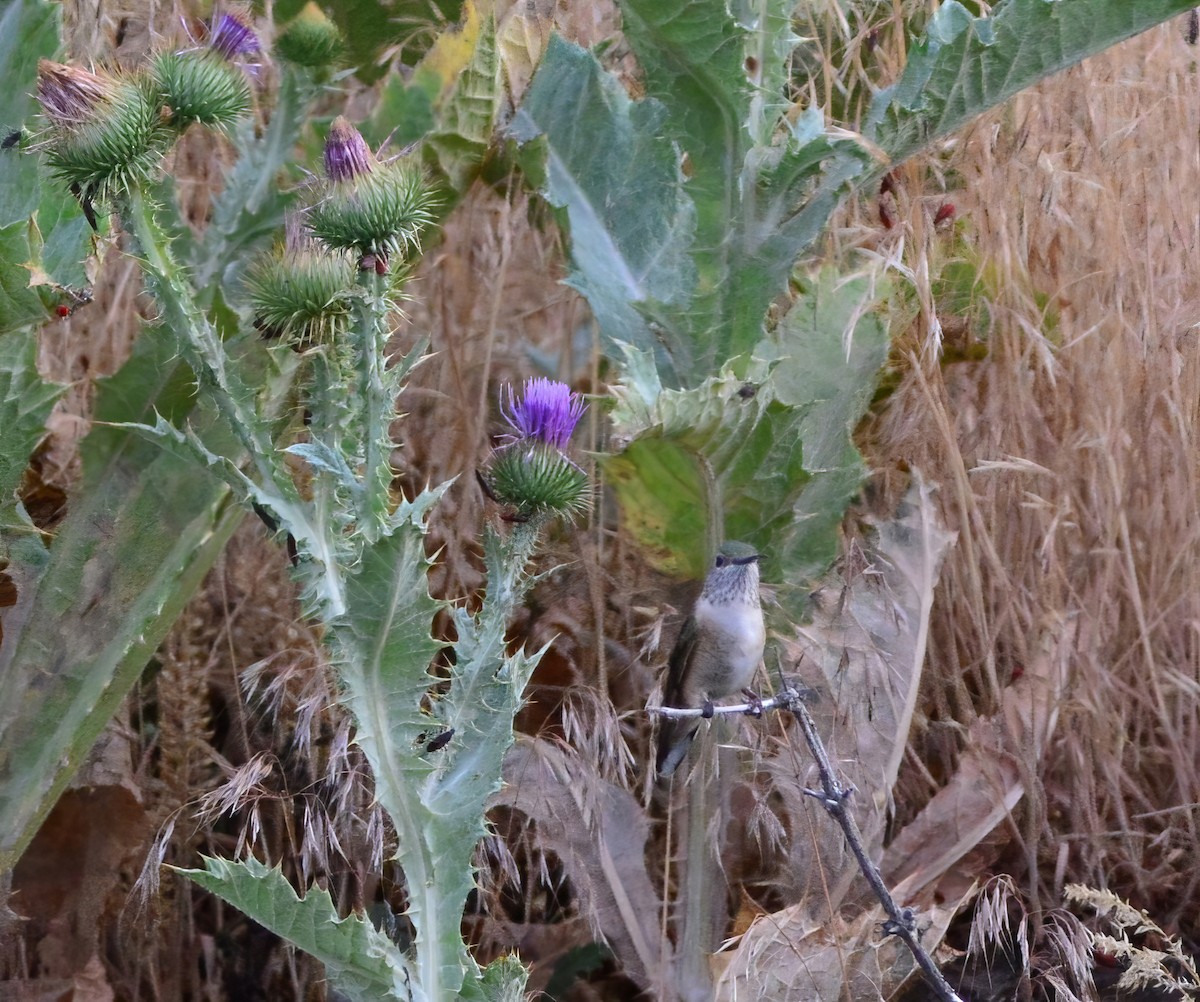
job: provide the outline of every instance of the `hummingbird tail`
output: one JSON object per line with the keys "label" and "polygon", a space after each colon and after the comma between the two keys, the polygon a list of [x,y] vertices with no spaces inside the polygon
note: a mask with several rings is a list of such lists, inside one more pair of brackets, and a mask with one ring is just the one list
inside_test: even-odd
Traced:
{"label": "hummingbird tail", "polygon": [[657,746],[656,767],[659,778],[667,778],[671,776],[686,757],[699,725],[695,719],[675,719],[665,718],[661,721]]}

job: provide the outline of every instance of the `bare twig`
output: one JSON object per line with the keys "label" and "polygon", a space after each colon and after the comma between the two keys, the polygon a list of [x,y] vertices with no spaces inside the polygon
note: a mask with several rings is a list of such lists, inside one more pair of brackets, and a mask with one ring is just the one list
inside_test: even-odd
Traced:
{"label": "bare twig", "polygon": [[709,703],[701,707],[691,708],[682,708],[665,706],[647,707],[648,712],[665,718],[680,719],[698,717],[709,719],[715,716],[743,714],[758,717],[765,711],[775,709],[788,709],[804,698],[804,691],[788,685],[776,695],[765,699],[749,701],[745,703],[725,705],[716,705]]}
{"label": "bare twig", "polygon": [[845,806],[854,790],[840,785],[812,718],[801,699],[793,699],[789,707],[800,724],[818,767],[822,782],[822,791],[805,789],[805,793],[815,798],[843,829],[848,845],[865,877],[889,917],[883,926],[884,934],[898,936],[908,947],[931,988],[943,1002],[963,1002],[944,978],[930,955],[921,944],[916,932],[916,914],[912,908],[900,908],[892,897],[876,866],[866,853],[857,824]]}

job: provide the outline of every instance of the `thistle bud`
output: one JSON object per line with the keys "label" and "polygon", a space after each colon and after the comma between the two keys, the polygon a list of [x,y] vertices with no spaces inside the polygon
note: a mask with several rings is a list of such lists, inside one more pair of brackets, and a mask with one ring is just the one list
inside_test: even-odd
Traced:
{"label": "thistle bud", "polygon": [[316,3],[310,0],[290,22],[281,31],[274,43],[274,51],[283,58],[298,65],[310,67],[323,67],[336,63],[344,50],[342,35]]}
{"label": "thistle bud", "polygon": [[47,141],[47,163],[57,177],[88,200],[147,180],[166,148],[157,102],[149,86],[137,79],[98,74],[42,59],[38,67],[37,96],[50,126]]}
{"label": "thistle bud", "polygon": [[345,255],[333,255],[323,250],[305,235],[296,220],[289,218],[287,242],[261,258],[250,268],[246,280],[247,293],[255,316],[255,325],[265,336],[290,341],[296,348],[311,342],[330,342],[347,326],[350,315],[349,291],[355,282],[353,268]]}
{"label": "thistle bud", "polygon": [[324,152],[326,173],[330,183],[326,196],[311,209],[309,224],[314,234],[331,248],[354,251],[361,259],[386,272],[389,257],[419,246],[420,230],[432,220],[431,199],[420,171],[413,166],[399,161],[379,163],[358,131],[340,116],[332,123]]}
{"label": "thistle bud", "polygon": [[553,513],[572,517],[587,510],[590,505],[586,473],[565,455],[571,434],[586,408],[581,398],[562,383],[545,379],[531,379],[526,381],[523,397],[518,400],[509,386],[506,400],[501,396],[501,409],[516,435],[496,452],[484,477],[487,486],[497,501],[512,506],[523,519]]}
{"label": "thistle bud", "polygon": [[154,59],[152,73],[163,100],[169,109],[171,125],[181,131],[194,122],[216,129],[228,128],[249,111],[251,97],[250,88],[245,72],[234,62],[236,56],[258,52],[260,47],[248,15],[238,12],[221,14],[211,33],[207,48],[161,54]]}

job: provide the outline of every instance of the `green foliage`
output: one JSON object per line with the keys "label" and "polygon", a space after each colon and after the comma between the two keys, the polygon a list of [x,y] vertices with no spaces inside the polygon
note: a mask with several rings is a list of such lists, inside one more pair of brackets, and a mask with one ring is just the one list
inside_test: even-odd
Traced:
{"label": "green foliage", "polygon": [[[38,59],[53,57],[59,44],[60,6],[43,0],[15,0],[0,10],[0,86],[5,97],[3,116],[0,120],[0,139],[8,138],[10,131],[22,128],[34,108],[33,89]],[[38,206],[39,178],[38,163],[32,158],[21,156],[18,147],[0,151],[0,228],[26,220]],[[0,254],[0,262],[22,260]]]}
{"label": "green foliage", "polygon": [[[320,6],[339,28],[345,41],[346,57],[360,79],[371,84],[385,73],[381,60],[386,50],[400,42],[405,42],[408,50],[420,54],[422,44],[427,44],[432,34],[428,29],[438,23],[454,22],[459,16],[463,5],[462,0],[327,0]],[[304,0],[284,0],[274,8],[276,19],[281,22],[294,18],[304,6]]]}
{"label": "green foliage", "polygon": [[[0,671],[7,697],[0,709],[0,870],[11,866],[142,670],[170,626],[240,520],[240,513],[222,507],[222,493],[195,479],[194,467],[111,428],[96,429],[86,442],[93,450],[67,517],[56,533],[52,550],[38,539],[40,574],[29,573],[35,555],[27,551],[8,571],[17,576],[20,615],[5,620],[6,645]],[[131,417],[141,409],[135,401],[145,388],[129,378],[137,366],[101,387],[99,417]],[[171,373],[161,346],[156,371]],[[33,538],[27,525],[23,539],[31,547]]]}
{"label": "green foliage", "polygon": [[[627,343],[646,351],[656,351],[659,342],[648,314],[657,307],[686,307],[695,284],[695,267],[689,256],[695,229],[695,208],[685,193],[675,151],[661,139],[668,109],[653,101],[631,102],[618,80],[605,73],[591,55],[556,36],[551,39],[546,54],[514,122],[511,134],[521,142],[544,136],[536,155],[544,158],[545,194],[553,205],[565,207],[571,228],[573,270],[566,282],[586,295],[608,344]],[[660,368],[666,373],[701,371],[686,340],[666,337],[658,356]]]}
{"label": "green foliage", "polygon": [[710,559],[708,512],[722,512],[725,522],[719,536],[750,541],[763,553],[766,579],[799,582],[820,572],[835,555],[837,525],[866,473],[850,435],[869,404],[875,375],[887,356],[887,337],[882,322],[871,310],[874,294],[867,279],[841,280],[831,271],[817,276],[740,374],[729,367],[694,390],[663,390],[645,365],[617,391],[620,402],[612,415],[621,450],[604,461],[605,470],[622,505],[626,524],[657,568],[682,577],[702,577]]}
{"label": "green foliage", "polygon": [[[848,181],[870,161],[864,146],[826,134],[819,113],[802,116],[792,125],[780,117],[787,106],[751,100],[740,53],[748,40],[774,50],[785,36],[749,36],[710,3],[682,5],[680,16],[655,21],[626,17],[631,43],[665,55],[646,75],[651,98],[631,103],[619,82],[603,71],[591,55],[560,40],[552,41],[514,124],[513,136],[522,141],[544,136],[546,194],[553,204],[565,207],[572,235],[573,285],[588,296],[606,341],[655,352],[664,385],[696,385],[728,360],[752,350],[763,335],[767,306],[783,291],[797,254],[817,235]],[[681,149],[687,156],[687,180],[679,166]]]}
{"label": "green foliage", "polygon": [[[799,40],[791,33],[791,5],[780,0],[749,0],[732,13],[717,0],[690,0],[665,6],[655,0],[621,0],[623,33],[639,60],[647,96],[635,102],[592,55],[561,40],[552,40],[510,131],[525,146],[524,164],[552,204],[563,209],[571,238],[571,284],[587,295],[607,346],[626,364],[617,421],[621,451],[606,462],[628,524],[658,567],[698,577],[720,536],[752,539],[792,580],[818,570],[835,552],[837,525],[864,472],[849,435],[870,398],[885,352],[867,283],[840,285],[826,275],[778,326],[767,323],[769,307],[787,290],[798,257],[822,232],[831,213],[852,184],[866,184],[894,163],[1043,76],[1187,8],[1184,2],[1130,5],[1116,0],[1066,4],[1019,0],[999,5],[993,19],[972,18],[957,2],[942,5],[896,86],[877,95],[865,140],[827,126],[820,108],[802,109],[788,90],[788,63]],[[739,378],[754,383],[753,403],[740,394]]]}
{"label": "green foliage", "polygon": [[178,871],[233,904],[261,925],[316,957],[325,965],[326,975],[336,989],[354,1002],[372,1002],[384,998],[406,998],[408,975],[406,961],[394,943],[360,916],[339,917],[328,892],[314,887],[300,899],[279,870],[270,868],[253,858],[237,861],[203,857],[204,869],[182,869]]}
{"label": "green foliage", "polygon": [[[23,153],[32,141],[27,121],[34,107],[32,92],[38,59],[54,56],[58,44],[59,6],[39,0],[22,0],[6,5],[0,13],[0,93],[7,95],[0,121],[0,139],[14,139],[9,148],[0,150],[0,336],[46,318],[48,305],[38,291],[44,291],[46,299],[57,300],[58,293],[54,286],[83,286],[85,277],[80,263],[90,252],[92,234],[75,199],[56,185],[42,185],[39,161]],[[19,140],[11,134],[21,129]]]}
{"label": "green foliage", "polygon": [[461,25],[441,33],[413,70],[410,80],[394,75],[384,82],[378,104],[362,130],[378,143],[388,136],[399,146],[422,139],[424,162],[443,183],[438,206],[440,213],[448,212],[479,174],[488,156],[494,152],[493,135],[501,109],[502,93],[494,14],[483,14],[475,2],[463,4]]}
{"label": "green foliage", "polygon": [[38,377],[36,366],[36,340],[28,331],[0,339],[0,426],[5,430],[0,439],[0,509],[2,521],[9,523],[12,511],[20,507],[15,495],[30,455],[45,434],[45,424],[51,409],[66,388],[45,382]]}

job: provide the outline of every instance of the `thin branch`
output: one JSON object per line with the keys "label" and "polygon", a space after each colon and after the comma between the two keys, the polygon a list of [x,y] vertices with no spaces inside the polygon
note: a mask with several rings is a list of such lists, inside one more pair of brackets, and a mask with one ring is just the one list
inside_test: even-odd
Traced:
{"label": "thin branch", "polygon": [[899,908],[885,884],[879,871],[865,850],[857,824],[846,806],[854,790],[840,785],[813,720],[802,700],[796,700],[789,707],[800,724],[818,767],[822,783],[822,791],[805,789],[805,793],[815,798],[843,829],[849,848],[858,862],[860,869],[889,917],[883,925],[884,934],[898,936],[908,947],[934,993],[945,1002],[963,1002],[946,981],[930,955],[921,944],[916,932],[916,914],[912,908]]}
{"label": "thin branch", "polygon": [[765,711],[775,709],[789,709],[804,699],[804,691],[789,685],[776,695],[766,699],[748,701],[744,703],[725,705],[716,705],[709,703],[701,707],[691,708],[683,708],[664,706],[648,706],[646,711],[659,716],[673,719],[700,718],[709,719],[715,716],[743,714],[758,717]]}

